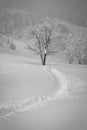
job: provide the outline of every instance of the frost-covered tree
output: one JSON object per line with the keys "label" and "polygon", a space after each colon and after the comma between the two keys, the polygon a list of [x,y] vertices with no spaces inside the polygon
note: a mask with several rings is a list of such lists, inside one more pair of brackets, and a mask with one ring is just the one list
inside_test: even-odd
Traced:
{"label": "frost-covered tree", "polygon": [[40,56],[42,65],[45,65],[46,63],[46,59],[48,55],[56,53],[58,51],[58,47],[60,43],[58,43],[58,38],[60,34],[61,36],[61,27],[59,26],[60,24],[59,25],[58,20],[55,20],[54,18],[54,20],[47,17],[47,18],[42,19],[42,20],[33,27],[31,27],[30,31],[32,38],[34,41],[32,45],[28,44],[27,43],[27,47],[30,51],[30,49],[36,53],[34,54],[36,54]]}
{"label": "frost-covered tree", "polygon": [[80,34],[79,38],[77,37],[78,38],[78,42],[76,50],[77,53],[76,54],[78,61],[79,64],[87,64],[87,32],[81,32],[81,36]]}
{"label": "frost-covered tree", "polygon": [[87,58],[87,39],[83,32],[77,32],[79,31],[75,32],[70,32],[66,34],[66,33],[63,35],[61,35],[61,40],[62,38],[61,42],[64,44],[62,44],[64,49],[63,54],[63,56],[64,54],[67,60],[68,60],[69,64],[71,64],[75,61],[77,61],[77,63],[82,64],[86,64]]}
{"label": "frost-covered tree", "polygon": [[70,63],[68,64],[72,64],[74,59],[75,54],[75,50],[76,46],[75,48],[76,45],[74,39],[73,33],[67,29],[63,32],[62,33],[58,39],[58,40],[61,44],[60,48],[61,46],[60,51],[61,55]]}
{"label": "frost-covered tree", "polygon": [[65,49],[66,47],[65,52],[65,54],[67,59],[70,65],[71,64],[72,64],[74,60],[78,60],[76,58],[76,53],[77,49],[76,51],[77,46],[77,42],[78,42],[76,38],[75,40],[75,38],[72,32],[68,34],[65,41],[65,47],[66,45]]}

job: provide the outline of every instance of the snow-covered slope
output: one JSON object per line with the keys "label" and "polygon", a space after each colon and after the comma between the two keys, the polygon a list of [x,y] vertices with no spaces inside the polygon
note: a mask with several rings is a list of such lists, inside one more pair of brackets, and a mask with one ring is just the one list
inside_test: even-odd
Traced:
{"label": "snow-covered slope", "polygon": [[[87,104],[86,106],[87,96],[87,80],[86,76],[87,72],[87,67],[83,66],[82,67],[76,66],[69,66],[60,64],[60,65],[45,66],[45,67],[42,66],[37,64],[39,60],[34,60],[34,59],[15,56],[1,53],[0,56],[0,110],[0,120],[1,124],[3,121],[4,125],[3,127],[3,123],[0,127],[0,130],[9,130],[9,129],[13,130],[17,129],[18,130],[22,130],[26,129],[27,130],[31,129],[32,130],[40,129],[48,130],[53,129],[68,130],[66,129],[73,130],[86,130],[86,110]],[[14,116],[18,116],[12,120],[12,124],[11,121],[5,123],[7,120]],[[24,112],[28,112],[27,114]]]}

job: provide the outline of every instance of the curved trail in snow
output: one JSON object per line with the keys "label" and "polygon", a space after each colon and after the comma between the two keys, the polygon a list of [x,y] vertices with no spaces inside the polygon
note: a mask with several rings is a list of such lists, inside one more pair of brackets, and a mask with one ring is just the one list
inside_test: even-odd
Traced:
{"label": "curved trail in snow", "polygon": [[[52,67],[48,67],[46,68],[49,73],[51,74],[54,79],[56,88],[56,90],[54,93],[54,85],[53,87],[53,91],[52,91],[54,96],[62,98],[65,98],[66,96],[70,96],[67,90],[68,90],[68,87],[70,83],[70,81],[66,79],[64,74],[59,71],[55,68],[51,66]],[[50,89],[50,91],[49,94],[51,91]]]}
{"label": "curved trail in snow", "polygon": [[22,112],[29,111],[33,109],[41,106],[46,106],[44,105],[48,103],[46,102],[52,101],[58,98],[64,98],[68,96],[67,88],[68,88],[69,81],[66,80],[64,74],[63,74],[60,72],[55,69],[57,68],[47,66],[46,65],[43,69],[49,73],[53,78],[54,82],[53,88],[52,88],[45,93],[41,96],[39,96],[32,98],[28,98],[21,101],[17,101],[14,103],[15,102],[5,104],[0,106],[0,123],[4,122],[6,120],[10,119],[10,118],[15,116],[17,113]]}

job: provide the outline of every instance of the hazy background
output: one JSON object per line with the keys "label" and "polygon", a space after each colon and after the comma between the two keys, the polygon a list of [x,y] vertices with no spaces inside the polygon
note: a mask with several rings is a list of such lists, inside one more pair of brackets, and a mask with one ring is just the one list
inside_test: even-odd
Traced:
{"label": "hazy background", "polygon": [[47,16],[51,17],[62,18],[72,23],[82,26],[87,26],[87,0],[0,0],[0,9],[9,8],[14,8],[21,9],[27,11],[29,11],[31,15],[35,16],[35,18],[38,17],[36,18],[43,16]]}

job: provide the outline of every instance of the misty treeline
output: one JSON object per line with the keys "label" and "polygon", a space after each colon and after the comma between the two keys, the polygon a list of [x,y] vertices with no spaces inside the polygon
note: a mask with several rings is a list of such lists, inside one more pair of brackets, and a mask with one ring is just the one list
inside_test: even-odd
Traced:
{"label": "misty treeline", "polygon": [[[56,56],[58,60],[57,54],[59,54],[70,64],[74,63],[83,64],[87,64],[87,28],[82,27],[78,27],[71,24],[70,23],[63,20],[55,19],[50,18],[46,17],[39,20],[36,23],[30,24],[31,23],[28,16],[21,13],[11,13],[7,12],[6,16],[0,15],[0,33],[9,37],[23,41],[26,45],[26,47],[29,51],[31,50],[33,51],[35,55],[39,55],[41,59],[41,62],[44,66],[46,63],[47,56],[55,55]],[[14,46],[12,42],[11,44],[10,44],[13,49],[16,49],[15,44]],[[7,41],[10,43],[8,39]],[[31,41],[33,42],[30,42]]]}
{"label": "misty treeline", "polygon": [[11,37],[3,35],[4,34],[0,34],[0,47],[3,47],[1,48],[5,47],[6,49],[6,47],[11,49],[15,51],[16,51],[16,46],[13,39]]}

